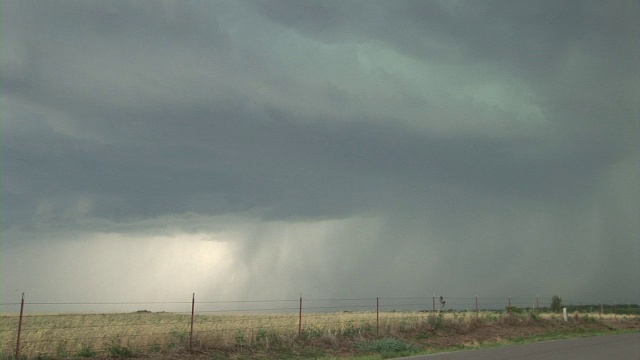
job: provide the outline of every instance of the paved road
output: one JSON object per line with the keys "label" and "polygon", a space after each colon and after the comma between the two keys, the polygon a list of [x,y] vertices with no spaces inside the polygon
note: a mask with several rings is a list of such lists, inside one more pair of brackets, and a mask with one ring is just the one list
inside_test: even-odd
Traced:
{"label": "paved road", "polygon": [[592,360],[610,359],[623,360],[640,360],[640,333],[633,334],[598,336],[566,340],[548,341],[522,345],[517,345],[486,349],[417,356],[403,359],[420,360],[510,360],[564,360],[569,359]]}

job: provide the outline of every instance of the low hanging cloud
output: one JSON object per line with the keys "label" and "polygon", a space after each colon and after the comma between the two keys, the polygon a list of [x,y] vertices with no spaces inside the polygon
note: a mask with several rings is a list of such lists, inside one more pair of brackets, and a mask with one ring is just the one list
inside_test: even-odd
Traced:
{"label": "low hanging cloud", "polygon": [[639,129],[638,4],[628,0],[609,5],[562,2],[511,3],[507,2],[245,1],[211,3],[114,1],[103,3],[8,1],[3,3],[3,31],[0,94],[2,98],[2,301],[11,303],[22,290],[41,302],[68,300],[174,301],[195,292],[208,299],[291,298],[301,292],[313,297],[428,296],[439,293],[461,296],[562,296],[573,301],[636,301],[639,266]]}

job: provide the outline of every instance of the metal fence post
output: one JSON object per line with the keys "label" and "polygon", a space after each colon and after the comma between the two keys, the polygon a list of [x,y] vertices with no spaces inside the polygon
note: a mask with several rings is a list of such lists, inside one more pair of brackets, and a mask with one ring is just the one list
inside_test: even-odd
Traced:
{"label": "metal fence post", "polygon": [[379,335],[379,297],[376,297],[376,335]]}
{"label": "metal fence post", "polygon": [[194,318],[195,298],[195,293],[193,293],[192,296],[191,318],[190,331],[189,350],[191,352],[193,352],[193,334]]}
{"label": "metal fence post", "polygon": [[20,343],[21,329],[23,316],[24,302],[24,291],[22,294],[20,311],[18,328],[17,339],[15,357],[17,359],[19,359],[20,347]]}
{"label": "metal fence post", "polygon": [[194,312],[196,305],[196,293],[192,293],[194,294],[191,297],[191,330],[189,333],[189,352],[193,352],[193,318]]}
{"label": "metal fence post", "polygon": [[301,328],[302,318],[302,293],[300,293],[299,304],[299,317],[298,336],[302,335],[301,334],[301,332],[302,326]]}

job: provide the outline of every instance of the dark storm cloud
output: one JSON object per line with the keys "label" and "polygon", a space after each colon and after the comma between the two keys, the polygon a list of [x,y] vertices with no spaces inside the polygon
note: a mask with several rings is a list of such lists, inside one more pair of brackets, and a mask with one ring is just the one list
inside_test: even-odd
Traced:
{"label": "dark storm cloud", "polygon": [[[638,55],[637,3],[621,1],[605,5],[585,2],[330,1],[150,2],[3,2],[2,85],[2,227],[6,244],[25,240],[60,242],[68,231],[78,239],[111,232],[134,238],[164,233],[237,232],[238,266],[252,275],[243,285],[251,295],[262,296],[270,291],[296,292],[308,283],[346,297],[363,273],[373,274],[380,282],[358,285],[363,296],[384,287],[388,293],[414,291],[419,282],[454,292],[468,291],[485,278],[495,279],[486,291],[546,291],[563,287],[575,294],[597,295],[588,285],[596,281],[598,290],[620,288],[621,296],[636,296],[624,283],[637,274],[638,204]],[[557,272],[582,274],[579,279],[552,278]],[[273,280],[294,273],[287,285]],[[622,263],[607,273],[601,269]]]}
{"label": "dark storm cloud", "polygon": [[547,67],[558,59],[568,46],[592,32],[599,32],[601,23],[590,23],[606,6],[599,9],[591,4],[578,1],[546,1],[532,2],[494,1],[472,2],[446,1],[407,1],[387,3],[324,1],[320,2],[280,1],[254,1],[255,6],[267,16],[312,37],[331,42],[365,38],[383,41],[405,52],[418,56],[442,58],[442,60],[472,62],[494,61],[499,58],[501,62],[526,68],[535,63]]}
{"label": "dark storm cloud", "polygon": [[[637,5],[629,1],[620,1],[610,4],[597,4],[581,1],[499,1],[476,2],[442,1],[406,1],[386,3],[356,2],[339,2],[255,1],[256,6],[266,16],[315,39],[330,42],[357,41],[379,41],[404,53],[430,61],[464,65],[481,64],[503,67],[510,73],[527,81],[543,97],[553,121],[583,127],[588,126],[596,128],[597,136],[614,129],[601,125],[604,118],[619,123],[625,131],[637,131],[637,107],[631,100],[614,106],[629,95],[638,93],[637,81],[640,76],[636,63],[640,56],[638,49]],[[571,71],[574,67],[581,78],[556,78],[564,71]],[[572,52],[583,52],[578,59],[571,58]],[[625,133],[615,133],[610,141],[614,141]]]}
{"label": "dark storm cloud", "polygon": [[[25,196],[5,199],[11,209],[34,208],[42,198],[58,201],[60,195],[93,197],[95,216],[117,219],[192,211],[214,213],[264,208],[269,217],[319,217],[346,216],[382,206],[396,195],[421,198],[431,183],[444,183],[474,188],[481,192],[534,199],[570,196],[610,158],[609,150],[594,146],[590,154],[570,154],[548,161],[522,159],[513,155],[514,148],[546,144],[519,144],[517,140],[503,142],[479,139],[447,140],[415,135],[386,126],[351,126],[299,125],[279,115],[276,119],[254,119],[252,114],[218,112],[198,113],[184,111],[178,115],[192,127],[185,130],[182,122],[175,122],[163,112],[146,115],[154,122],[144,126],[144,133],[129,135],[137,139],[103,146],[40,132],[18,133],[4,140],[5,154],[10,160],[5,165],[7,184],[18,184]],[[387,194],[376,193],[381,186]],[[39,195],[28,198],[27,193]]]}

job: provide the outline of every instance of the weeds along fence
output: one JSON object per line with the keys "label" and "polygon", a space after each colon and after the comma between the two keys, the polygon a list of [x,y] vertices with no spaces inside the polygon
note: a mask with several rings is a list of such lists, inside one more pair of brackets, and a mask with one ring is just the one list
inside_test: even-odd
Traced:
{"label": "weeds along fence", "polygon": [[[174,349],[191,351],[195,349],[252,346],[281,346],[285,343],[302,339],[388,336],[433,320],[435,314],[441,316],[449,314],[460,321],[473,318],[494,316],[501,313],[548,312],[549,308],[538,298],[498,298],[462,297],[458,298],[430,297],[386,297],[343,299],[284,299],[240,301],[196,301],[195,293],[188,302],[105,302],[101,303],[75,302],[62,303],[26,302],[23,296],[19,303],[2,303],[0,330],[2,336],[0,358],[36,358],[44,356],[67,357],[87,357],[103,354],[126,356],[135,351],[148,353]],[[567,305],[570,312],[589,314],[593,316],[638,316],[638,304],[618,305],[585,305],[579,303]],[[112,312],[98,314],[92,310],[110,308]]]}

